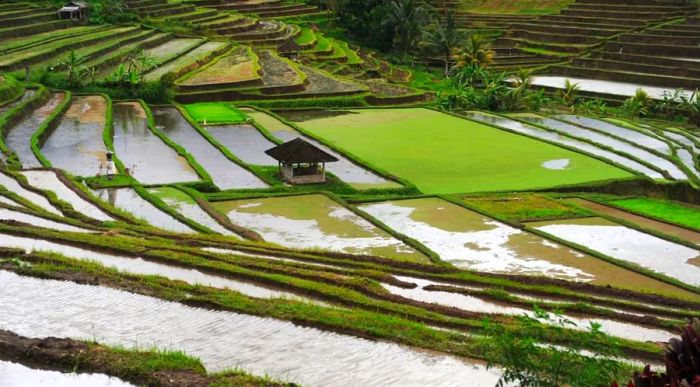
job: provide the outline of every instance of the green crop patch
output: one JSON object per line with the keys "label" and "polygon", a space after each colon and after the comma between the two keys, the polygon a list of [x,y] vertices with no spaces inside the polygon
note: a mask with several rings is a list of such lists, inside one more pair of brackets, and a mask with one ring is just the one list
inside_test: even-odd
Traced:
{"label": "green crop patch", "polygon": [[459,193],[506,190],[523,190],[632,176],[628,172],[582,154],[472,121],[426,109],[380,109],[347,111],[342,114],[303,121],[298,124],[315,135],[355,156],[377,169],[410,181],[425,193]]}
{"label": "green crop patch", "polygon": [[611,203],[628,210],[644,215],[697,230],[700,230],[700,210],[695,208],[672,202],[647,198],[635,198],[631,199],[614,200]]}
{"label": "green crop patch", "polygon": [[226,103],[197,103],[185,105],[184,106],[190,116],[198,122],[201,123],[211,124],[238,123],[245,122],[248,118],[243,112],[231,105]]}

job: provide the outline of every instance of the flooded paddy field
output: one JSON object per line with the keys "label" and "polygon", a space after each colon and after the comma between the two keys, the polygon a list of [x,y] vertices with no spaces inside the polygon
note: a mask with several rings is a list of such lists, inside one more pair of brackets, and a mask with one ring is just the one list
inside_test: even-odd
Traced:
{"label": "flooded paddy field", "polygon": [[426,257],[354,213],[324,195],[309,195],[216,202],[212,203],[216,209],[228,216],[233,223],[257,231],[266,241],[289,247],[303,249],[318,249],[357,254],[376,255],[403,260],[425,262],[429,261]]}
{"label": "flooded paddy field", "polygon": [[526,114],[528,115],[515,115],[519,118],[574,137],[594,142],[613,149],[625,155],[630,155],[640,160],[642,160],[662,171],[666,171],[672,178],[683,180],[688,178],[686,174],[670,161],[629,143],[625,142],[595,131],[554,119],[542,116]]}
{"label": "flooded paddy field", "polygon": [[210,175],[217,186],[222,189],[267,188],[266,184],[251,172],[230,160],[200,134],[182,115],[176,108],[172,107],[152,109],[157,126],[171,139],[185,148]]}
{"label": "flooded paddy field", "polygon": [[40,386],[63,387],[135,387],[131,384],[123,381],[117,378],[101,374],[71,373],[63,373],[55,371],[30,368],[20,364],[0,360],[0,385],[18,387],[33,387]]}
{"label": "flooded paddy field", "polygon": [[174,280],[180,280],[192,285],[200,285],[223,289],[230,289],[254,298],[284,298],[304,300],[308,299],[288,292],[276,290],[220,276],[204,273],[196,269],[186,268],[158,263],[138,258],[133,258],[103,253],[63,244],[43,240],[0,234],[0,246],[7,248],[19,248],[29,252],[44,252],[57,253],[69,258],[87,261],[96,262],[106,267],[114,268],[122,272],[141,275],[155,275]]}
{"label": "flooded paddy field", "polygon": [[35,132],[38,126],[40,126],[66,98],[65,92],[52,93],[47,102],[37,109],[31,112],[16,124],[10,128],[6,135],[5,141],[9,149],[16,154],[23,168],[38,168],[42,166],[31,148],[31,138]]}
{"label": "flooded paddy field", "polygon": [[244,112],[262,126],[276,138],[285,142],[293,140],[300,137],[317,147],[338,158],[338,162],[330,163],[326,165],[327,170],[343,181],[358,189],[371,188],[397,188],[402,186],[400,184],[384,178],[351,161],[328,147],[309,137],[304,135],[285,123],[266,113],[251,109],[243,109]]}
{"label": "flooded paddy field", "polygon": [[9,308],[0,315],[0,326],[23,336],[34,337],[54,336],[84,338],[111,345],[166,348],[170,350],[180,350],[200,358],[208,370],[215,371],[237,366],[261,374],[309,385],[365,385],[369,386],[402,385],[458,385],[468,379],[476,385],[494,385],[499,377],[498,371],[460,358],[418,351],[390,343],[378,342],[297,326],[288,322],[228,312],[222,312],[196,308],[112,289],[60,281],[34,279],[0,271],[0,302]]}
{"label": "flooded paddy field", "polygon": [[636,161],[618,154],[614,152],[603,149],[589,143],[571,138],[511,119],[491,114],[480,112],[470,111],[464,115],[470,119],[487,124],[493,125],[514,131],[529,136],[576,149],[591,155],[599,157],[622,166],[630,170],[641,173],[651,178],[657,179],[664,178],[660,173]]}
{"label": "flooded paddy field", "polygon": [[[532,82],[532,86],[541,86],[561,89],[565,89],[565,83],[568,79],[572,83],[576,83],[581,91],[601,92],[602,91],[607,94],[630,97],[634,95],[640,87],[652,98],[661,100],[666,93],[673,93],[676,89],[658,87],[628,83],[593,79],[575,78],[563,76],[554,76],[538,75],[533,77]],[[683,90],[683,94],[688,97],[692,96],[692,91],[687,90]]]}
{"label": "flooded paddy field", "polygon": [[[515,315],[519,316],[526,315],[536,319],[535,314],[530,310],[519,307],[508,306],[482,299],[478,297],[456,293],[442,291],[426,290],[425,286],[439,284],[431,281],[407,277],[396,277],[406,282],[418,284],[417,288],[407,289],[387,284],[381,285],[393,294],[414,300],[442,305],[472,312],[492,314]],[[588,318],[582,318],[563,315],[576,324],[576,329],[585,330],[589,328],[591,323],[600,323],[602,331],[610,335],[631,340],[639,340],[642,336],[646,341],[665,342],[676,335],[664,330],[648,328],[633,324],[608,319]]]}
{"label": "flooded paddy field", "polygon": [[[457,193],[531,188],[576,183],[628,176],[628,173],[591,157],[526,137],[514,134],[474,121],[427,109],[409,108],[405,109],[369,109],[347,110],[347,114],[306,120],[297,124],[303,128],[354,155],[368,164],[414,183],[423,193]],[[554,169],[543,167],[543,162],[568,159],[569,163],[566,169]]]}
{"label": "flooded paddy field", "polygon": [[246,163],[256,165],[277,166],[278,162],[274,159],[266,154],[265,151],[278,145],[264,137],[258,129],[251,125],[245,124],[239,125],[227,125],[207,126],[206,130],[237,157]]}
{"label": "flooded paddy field", "polygon": [[22,95],[18,98],[10,102],[0,106],[0,116],[1,116],[18,106],[31,99],[36,93],[36,89],[26,89]]}
{"label": "flooded paddy field", "polygon": [[582,116],[570,115],[559,115],[553,117],[556,119],[570,122],[588,128],[595,129],[626,140],[640,146],[658,151],[664,154],[670,155],[671,151],[667,143],[657,138],[650,132],[643,133],[643,132],[616,125],[600,120]]}
{"label": "flooded paddy field", "polygon": [[56,215],[64,215],[55,207],[43,196],[27,189],[22,186],[13,178],[5,174],[0,172],[0,184],[10,191],[20,196],[45,210]]}
{"label": "flooded paddy field", "polygon": [[73,99],[69,108],[41,148],[41,152],[51,163],[53,167],[63,169],[72,174],[79,176],[95,176],[100,170],[100,166],[106,163],[106,148],[103,138],[103,133],[106,117],[106,102],[103,96],[78,96]]}
{"label": "flooded paddy field", "polygon": [[116,154],[134,178],[146,185],[155,184],[165,184],[196,181],[200,178],[184,157],[179,155],[149,129],[146,113],[140,103],[136,102],[114,104],[113,114],[114,126],[114,147]]}
{"label": "flooded paddy field", "polygon": [[55,172],[51,171],[44,171],[34,170],[21,172],[32,186],[45,190],[53,191],[60,199],[67,202],[76,210],[89,217],[102,221],[109,221],[114,219],[105,213],[94,204],[85,200],[75,192],[65,185],[57,176]]}
{"label": "flooded paddy field", "polygon": [[109,203],[115,207],[130,213],[135,217],[142,219],[155,227],[174,232],[187,233],[194,233],[194,230],[165,213],[143,198],[132,188],[109,188],[105,189],[93,190],[93,193],[102,200]]}
{"label": "flooded paddy field", "polygon": [[576,281],[582,281],[600,285],[610,285],[640,291],[652,289],[666,293],[679,292],[678,288],[619,267],[589,255],[502,223],[457,205],[438,198],[426,198],[374,203],[360,206],[360,208],[397,231],[419,241],[438,254],[443,260],[465,269],[494,273],[540,276]]}
{"label": "flooded paddy field", "polygon": [[93,231],[58,222],[22,212],[10,210],[4,208],[0,208],[0,219],[5,220],[11,220],[35,226],[54,230],[72,232],[90,232]]}
{"label": "flooded paddy field", "polygon": [[563,239],[602,253],[614,258],[634,263],[646,268],[679,280],[685,283],[696,286],[700,285],[700,251],[653,236],[612,222],[601,218],[585,218],[581,219],[530,223],[529,226]]}
{"label": "flooded paddy field", "polygon": [[218,233],[229,236],[235,236],[236,234],[221,225],[206,212],[189,196],[183,192],[173,187],[160,187],[158,188],[149,189],[149,193],[164,201],[167,205],[186,217]]}

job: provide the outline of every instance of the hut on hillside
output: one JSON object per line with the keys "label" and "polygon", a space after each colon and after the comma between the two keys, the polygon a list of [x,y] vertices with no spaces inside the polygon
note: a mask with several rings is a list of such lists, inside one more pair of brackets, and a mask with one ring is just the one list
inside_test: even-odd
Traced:
{"label": "hut on hillside", "polygon": [[301,46],[292,38],[290,38],[278,45],[277,50],[279,54],[283,57],[294,60],[298,59],[302,50]]}
{"label": "hut on hillside", "polygon": [[80,21],[87,21],[89,14],[89,7],[87,3],[82,1],[71,1],[58,10],[57,12],[60,19],[64,19]]}
{"label": "hut on hillside", "polygon": [[325,183],[326,179],[325,168],[326,163],[339,161],[336,157],[313,145],[301,138],[297,138],[293,140],[268,150],[264,152],[279,162],[280,175],[291,184],[306,184]]}

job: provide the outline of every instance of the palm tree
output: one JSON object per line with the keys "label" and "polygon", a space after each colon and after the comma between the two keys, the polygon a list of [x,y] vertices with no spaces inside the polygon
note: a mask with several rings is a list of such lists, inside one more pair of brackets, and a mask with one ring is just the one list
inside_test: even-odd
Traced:
{"label": "palm tree", "polygon": [[577,95],[579,88],[579,84],[571,82],[568,78],[565,81],[564,88],[559,90],[558,94],[563,103],[567,106],[573,108],[578,98]]}
{"label": "palm tree", "polygon": [[80,73],[82,73],[84,69],[84,63],[87,59],[87,57],[77,53],[75,50],[71,50],[68,56],[64,61],[60,63],[60,66],[65,66],[68,72],[68,76],[67,81],[68,85],[73,85],[75,81],[80,82]]}
{"label": "palm tree", "polygon": [[393,26],[394,34],[394,42],[395,46],[400,53],[406,54],[415,48],[422,34],[422,30],[429,20],[428,12],[424,5],[416,0],[393,0],[389,5],[388,17],[383,23]]}
{"label": "palm tree", "polygon": [[456,48],[463,42],[466,37],[466,33],[455,26],[454,14],[451,10],[447,15],[444,23],[439,23],[424,33],[421,44],[427,51],[440,56],[444,62],[445,68],[445,77],[449,76],[449,64],[451,59],[455,53]]}
{"label": "palm tree", "polygon": [[471,34],[464,47],[460,49],[456,55],[457,62],[455,66],[459,68],[473,64],[477,64],[483,67],[487,67],[493,63],[495,55],[495,53],[481,36],[476,34]]}

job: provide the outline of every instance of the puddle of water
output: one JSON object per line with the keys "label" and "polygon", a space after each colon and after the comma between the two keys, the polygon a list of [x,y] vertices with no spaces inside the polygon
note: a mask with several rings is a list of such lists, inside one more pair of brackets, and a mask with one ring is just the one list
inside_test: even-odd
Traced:
{"label": "puddle of water", "polygon": [[108,189],[93,190],[93,193],[98,197],[114,206],[132,214],[134,216],[144,220],[155,227],[174,232],[189,233],[194,233],[194,231],[184,224],[178,221],[169,215],[163,212],[137,194],[136,191],[130,188],[112,188]]}
{"label": "puddle of water", "polygon": [[58,198],[69,203],[75,210],[89,217],[102,221],[109,221],[113,219],[102,211],[95,205],[86,201],[60,181],[54,171],[24,171],[21,172],[32,186],[45,190],[49,190],[54,192]]}
{"label": "puddle of water", "polygon": [[21,212],[0,208],[0,219],[5,220],[13,220],[39,227],[61,231],[74,232],[93,232],[93,231],[50,220]]}
{"label": "puddle of water", "polygon": [[567,169],[570,165],[570,159],[558,159],[554,160],[550,160],[543,163],[542,162],[542,167],[547,168],[545,169],[559,170],[563,170]]}
{"label": "puddle of water", "polygon": [[225,125],[223,126],[209,126],[206,128],[219,142],[225,146],[236,156],[247,163],[257,165],[268,165],[277,166],[278,162],[274,159],[266,154],[265,151],[276,146],[276,145],[263,136],[253,125]]}
{"label": "puddle of water", "polygon": [[297,326],[289,322],[234,313],[200,309],[112,289],[58,281],[43,280],[18,276],[12,273],[0,272],[0,303],[8,306],[0,316],[0,327],[31,338],[52,336],[84,338],[111,345],[154,347],[182,351],[200,358],[210,372],[239,366],[256,374],[262,374],[307,385],[417,386],[422,385],[462,385],[467,379],[474,385],[495,385],[499,377],[498,371],[459,358],[417,351],[391,343],[378,342]]}
{"label": "puddle of water", "polygon": [[[565,81],[568,80],[579,85],[579,90],[610,94],[624,96],[634,96],[640,87],[652,98],[657,99],[662,99],[665,93],[672,93],[677,89],[672,89],[620,82],[609,81],[593,79],[589,79],[555,76],[534,76],[532,79],[532,85],[556,88],[561,89],[565,88]],[[683,93],[690,99],[692,91],[685,90]]]}
{"label": "puddle of water", "polygon": [[176,188],[168,187],[161,187],[148,190],[150,193],[164,201],[167,205],[186,217],[218,233],[229,236],[235,236],[235,233],[227,229],[220,224],[207,213],[189,196]]}
{"label": "puddle of water", "polygon": [[531,226],[560,238],[582,245],[612,257],[632,262],[647,268],[667,275],[692,285],[700,285],[700,266],[689,261],[700,259],[700,251],[676,244],[600,218],[586,218],[582,219],[530,223]]}
{"label": "puddle of water", "polygon": [[523,134],[580,150],[589,154],[597,156],[623,166],[629,169],[643,174],[651,178],[658,179],[664,178],[661,174],[635,161],[628,158],[600,148],[594,145],[581,141],[569,138],[554,132],[547,131],[534,126],[521,123],[521,122],[489,114],[474,111],[465,113],[466,117],[475,121],[491,125],[499,126]]}
{"label": "puddle of water", "polygon": [[343,181],[359,189],[386,187],[384,188],[400,187],[400,185],[394,182],[385,179],[353,163],[349,160],[341,155],[320,143],[310,138],[303,135],[284,123],[265,113],[248,109],[244,112],[259,124],[264,127],[275,137],[286,142],[301,137],[305,140],[339,159],[339,162],[329,163],[326,166],[327,170]]}
{"label": "puddle of water", "polygon": [[[574,266],[559,264],[563,261],[555,256],[568,256],[570,261],[580,261],[591,258],[572,250],[552,243],[546,243],[542,238],[527,233],[439,199],[433,198],[377,203],[360,206],[360,208],[396,230],[423,243],[438,254],[442,259],[457,266],[479,271],[515,274],[541,275],[572,280],[589,281],[595,278],[590,273]],[[430,221],[439,218],[447,222],[454,220],[453,226],[449,228],[439,223]]]}
{"label": "puddle of water", "polygon": [[0,107],[0,116],[1,116],[23,103],[30,99],[35,95],[36,91],[35,89],[26,89],[21,97],[15,100]]}
{"label": "puddle of water", "polygon": [[[416,283],[418,287],[411,289],[406,289],[386,284],[381,285],[393,294],[419,301],[457,308],[467,311],[481,313],[511,315],[525,315],[535,318],[534,312],[526,309],[501,305],[472,296],[442,291],[429,291],[424,289],[425,286],[440,283],[414,278],[397,276],[396,278],[403,281]],[[657,329],[648,328],[628,323],[604,319],[595,319],[573,317],[564,315],[562,316],[572,321],[578,325],[573,329],[588,330],[592,321],[602,325],[601,331],[610,335],[637,341],[645,341],[666,342],[675,335],[669,332]],[[551,322],[542,321],[546,324]]]}
{"label": "puddle of water", "polygon": [[671,151],[666,143],[653,137],[637,131],[619,126],[603,121],[587,117],[572,115],[560,115],[553,118],[565,120],[585,127],[595,129],[614,135],[641,146],[658,151],[665,154],[670,155]]}
{"label": "puddle of water", "polygon": [[54,167],[63,169],[77,176],[95,176],[100,170],[100,166],[106,162],[106,149],[103,139],[103,132],[105,124],[106,102],[102,96],[77,96],[73,101],[70,107],[61,119],[57,127],[48,138],[43,146],[41,151]]}
{"label": "puddle of water", "polygon": [[264,188],[268,186],[252,173],[225,157],[221,152],[210,143],[194,128],[190,125],[175,107],[153,109],[153,113],[156,123],[172,140],[181,145],[207,170],[216,185],[221,189]]}
{"label": "puddle of water", "polygon": [[33,387],[40,386],[63,387],[135,387],[131,384],[123,381],[117,378],[108,376],[104,374],[69,373],[29,368],[20,364],[0,360],[0,385],[16,387]]}
{"label": "puddle of water", "polygon": [[199,177],[189,164],[185,158],[179,155],[167,145],[148,128],[146,113],[140,103],[131,102],[114,104],[113,114],[114,118],[114,145],[116,154],[136,179],[145,184],[165,184],[198,181]]}
{"label": "puddle of water", "polygon": [[669,161],[628,143],[591,130],[546,117],[538,116],[522,116],[521,118],[527,121],[580,138],[586,139],[612,148],[617,151],[626,153],[668,172],[673,178],[681,180],[687,180],[687,177],[676,165]]}
{"label": "puddle of water", "polygon": [[47,211],[57,215],[64,215],[57,209],[43,196],[28,190],[23,187],[14,179],[0,172],[0,184],[9,190]]}
{"label": "puddle of water", "polygon": [[42,167],[32,150],[31,145],[31,138],[35,132],[38,126],[42,124],[53,112],[57,106],[65,100],[65,93],[53,93],[47,102],[39,108],[33,111],[11,128],[8,132],[5,140],[8,148],[18,156],[20,162],[25,169]]}
{"label": "puddle of water", "polygon": [[[337,251],[348,253],[378,255],[413,261],[428,261],[425,257],[359,216],[323,195],[304,195],[300,196],[219,202],[213,204],[216,208],[226,214],[232,222],[260,233],[266,241],[288,247],[304,249],[319,249]],[[260,204],[254,207],[248,206],[253,203]]]}
{"label": "puddle of water", "polygon": [[292,293],[274,290],[244,282],[234,280],[218,276],[203,273],[199,270],[176,267],[144,260],[140,258],[131,258],[112,255],[48,241],[0,234],[0,246],[11,248],[21,248],[28,252],[36,251],[55,252],[70,258],[96,262],[106,267],[112,267],[122,272],[140,275],[156,275],[175,280],[180,280],[193,285],[197,284],[217,288],[234,290],[251,297],[264,298],[281,298],[306,299]]}

